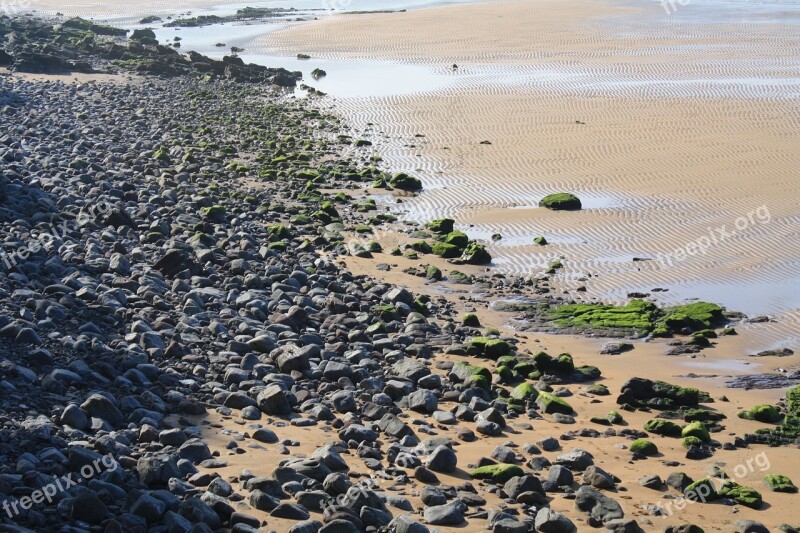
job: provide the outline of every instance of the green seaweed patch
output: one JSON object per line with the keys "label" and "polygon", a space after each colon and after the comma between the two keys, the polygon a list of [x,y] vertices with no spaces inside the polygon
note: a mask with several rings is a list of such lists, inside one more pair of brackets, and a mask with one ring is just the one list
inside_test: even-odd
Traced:
{"label": "green seaweed patch", "polygon": [[532,384],[528,383],[521,383],[511,390],[510,397],[519,400],[526,400],[530,399],[535,400],[539,396],[539,392]]}
{"label": "green seaweed patch", "polygon": [[630,447],[631,452],[640,454],[644,456],[653,456],[658,454],[658,449],[656,445],[650,441],[645,439],[637,439],[630,443]]}
{"label": "green seaweed patch", "polygon": [[462,318],[462,325],[469,327],[480,327],[481,323],[478,317],[473,313],[465,313]]}
{"label": "green seaweed patch", "polygon": [[680,332],[686,328],[695,331],[711,329],[716,325],[717,326],[725,320],[723,313],[724,309],[718,305],[706,302],[696,302],[690,304],[674,307],[664,310],[666,314],[657,322],[661,325],[665,325],[671,332]]}
{"label": "green seaweed patch", "polygon": [[719,499],[719,495],[716,490],[712,481],[708,478],[704,478],[693,482],[687,486],[685,488],[683,492],[686,499],[692,501],[704,503]]}
{"label": "green seaweed patch", "polygon": [[483,245],[476,242],[470,242],[465,248],[461,259],[466,263],[479,265],[490,264],[492,261],[492,256]]}
{"label": "green seaweed patch", "polygon": [[511,347],[509,343],[500,339],[494,339],[482,336],[472,338],[469,344],[468,351],[476,355],[482,355],[491,358],[496,359],[502,356],[509,355],[511,351]]}
{"label": "green seaweed patch", "polygon": [[641,336],[650,331],[658,314],[658,309],[654,304],[640,300],[633,300],[624,306],[617,306],[602,304],[571,304],[549,307],[544,310],[543,317],[546,321],[551,322],[560,328],[571,329],[582,331],[594,329],[616,330]]}
{"label": "green seaweed patch", "polygon": [[524,472],[520,466],[512,464],[500,463],[501,464],[488,465],[482,466],[474,469],[470,472],[470,476],[475,479],[488,479],[497,482],[504,483],[514,477],[525,475]]}
{"label": "green seaweed patch", "polygon": [[456,245],[444,242],[435,242],[431,248],[432,253],[443,258],[456,258],[462,255],[461,249]]}
{"label": "green seaweed patch", "polygon": [[398,189],[411,192],[414,192],[422,189],[422,182],[418,179],[410,176],[404,173],[397,173],[391,177],[388,183],[392,188]]}
{"label": "green seaweed patch", "polygon": [[681,435],[683,438],[690,437],[695,437],[699,439],[705,443],[711,440],[709,432],[705,425],[699,421],[695,421],[690,423],[681,431]]}
{"label": "green seaweed patch", "polygon": [[440,218],[431,221],[425,224],[425,227],[438,234],[445,235],[449,234],[454,231],[454,226],[455,220],[448,218]]}
{"label": "green seaweed patch", "polygon": [[746,487],[734,482],[730,481],[722,485],[720,489],[719,494],[724,497],[730,498],[740,504],[750,508],[757,509],[761,508],[762,504],[762,497],[760,493],[754,489]]}
{"label": "green seaweed patch", "polygon": [[655,418],[646,422],[644,426],[644,430],[651,433],[663,436],[674,437],[680,437],[683,429],[677,424],[668,420],[660,418]]}
{"label": "green seaweed patch", "polygon": [[543,391],[540,391],[536,399],[537,406],[544,412],[548,414],[552,414],[556,413],[570,415],[576,411],[563,399],[551,393]]}
{"label": "green seaweed patch", "polygon": [[783,418],[783,416],[778,408],[772,405],[757,405],[747,410],[743,411],[738,414],[739,418],[767,423],[779,423]]}
{"label": "green seaweed patch", "polygon": [[580,210],[582,206],[580,199],[576,196],[574,194],[562,192],[548,195],[541,199],[538,205],[553,210]]}
{"label": "green seaweed patch", "polygon": [[797,493],[798,489],[789,477],[779,474],[770,474],[764,476],[764,484],[771,490],[775,492],[793,493]]}
{"label": "green seaweed patch", "polygon": [[444,242],[447,244],[452,245],[460,249],[465,248],[469,242],[469,238],[467,234],[457,230],[449,232],[447,235]]}

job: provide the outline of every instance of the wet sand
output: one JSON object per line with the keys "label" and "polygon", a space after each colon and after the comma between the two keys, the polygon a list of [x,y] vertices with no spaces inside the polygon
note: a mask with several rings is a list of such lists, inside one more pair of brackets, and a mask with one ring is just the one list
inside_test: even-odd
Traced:
{"label": "wet sand", "polygon": [[[796,178],[800,82],[799,10],[789,4],[753,6],[747,24],[741,24],[736,5],[722,2],[681,6],[670,16],[655,2],[600,3],[542,1],[535,4],[512,1],[323,20],[264,36],[247,45],[248,53],[290,55],[302,52],[324,61],[347,60],[344,64],[379,61],[417,67],[418,91],[382,97],[340,96],[334,101],[363,136],[384,141],[378,150],[391,167],[418,173],[427,187],[419,197],[396,208],[410,220],[423,221],[438,216],[454,216],[466,231],[483,238],[499,232],[504,239],[490,245],[499,271],[524,276],[540,274],[551,259],[562,256],[565,267],[556,277],[563,289],[588,288],[573,298],[623,301],[630,291],[647,292],[658,286],[670,289],[657,297],[666,304],[697,296],[752,315],[781,313],[780,324],[765,325],[764,344],[800,342],[800,235],[797,230],[800,183]],[[574,192],[585,202],[583,211],[551,213],[535,206],[543,195],[561,190]],[[695,242],[705,245],[682,259],[678,250],[691,250]],[[532,243],[541,234],[552,244],[542,248]],[[722,234],[728,234],[706,247],[705,236]]]}

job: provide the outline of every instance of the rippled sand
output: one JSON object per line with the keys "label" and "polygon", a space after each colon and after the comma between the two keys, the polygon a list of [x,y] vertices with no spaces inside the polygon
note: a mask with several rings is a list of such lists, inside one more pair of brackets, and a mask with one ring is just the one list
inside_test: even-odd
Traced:
{"label": "rippled sand", "polygon": [[[691,3],[668,15],[657,2],[641,0],[611,5],[596,2],[543,0],[446,7],[391,14],[336,17],[265,36],[248,45],[248,52],[293,55],[300,51],[322,59],[383,60],[423,66],[418,91],[380,98],[340,97],[336,103],[365,135],[394,140],[381,147],[382,156],[395,168],[419,172],[427,188],[422,195],[401,205],[409,218],[421,221],[446,214],[459,217],[473,235],[486,238],[497,231],[504,239],[491,245],[501,271],[536,276],[554,258],[563,255],[565,268],[558,276],[564,289],[588,288],[576,297],[624,300],[628,292],[668,287],[658,298],[666,302],[699,296],[751,314],[789,313],[768,328],[789,333],[788,344],[797,343],[800,297],[799,167],[800,97],[800,5],[745,2]],[[548,212],[535,206],[542,195],[563,190],[575,192],[587,208],[579,212]],[[712,234],[721,241],[700,253],[672,259],[666,256]],[[540,248],[532,240],[543,234],[551,244]],[[768,334],[765,343],[776,342],[777,334]],[[432,80],[448,79],[444,89]]]}

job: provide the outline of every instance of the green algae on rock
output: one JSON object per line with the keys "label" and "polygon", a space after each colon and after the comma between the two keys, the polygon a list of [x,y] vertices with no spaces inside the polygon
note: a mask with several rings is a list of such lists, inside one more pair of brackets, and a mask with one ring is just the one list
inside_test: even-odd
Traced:
{"label": "green algae on rock", "polygon": [[544,412],[548,414],[552,414],[556,413],[570,415],[576,411],[563,399],[551,393],[543,391],[539,391],[536,401],[537,406]]}
{"label": "green algae on rock", "polygon": [[755,509],[761,508],[762,504],[762,497],[760,493],[754,489],[746,487],[731,481],[727,481],[720,489],[719,494],[724,497],[730,498],[742,505]]}
{"label": "green algae on rock", "polygon": [[485,248],[484,246],[475,242],[470,242],[463,251],[462,259],[465,263],[478,265],[489,264],[492,262],[492,258],[489,252]]}
{"label": "green algae on rock", "polygon": [[769,489],[775,492],[795,493],[798,492],[798,488],[794,484],[790,478],[784,475],[778,474],[770,474],[764,476],[764,483]]}
{"label": "green algae on rock", "polygon": [[519,400],[535,399],[539,396],[539,392],[531,383],[521,383],[514,388],[510,393],[510,397]]}
{"label": "green algae on rock", "polygon": [[767,423],[779,423],[783,418],[783,416],[778,408],[772,405],[757,405],[747,410],[743,411],[738,414],[739,418]]}
{"label": "green algae on rock", "polygon": [[501,463],[499,464],[487,465],[476,468],[470,471],[470,476],[475,479],[489,479],[496,482],[504,483],[511,478],[524,475],[522,468],[514,464]]}
{"label": "green algae on rock", "polygon": [[682,429],[678,424],[668,420],[660,418],[656,418],[650,420],[645,423],[644,428],[645,431],[659,435],[673,437],[680,437]]}
{"label": "green algae on rock", "polygon": [[658,449],[656,445],[650,441],[645,439],[637,439],[630,443],[629,450],[630,448],[631,452],[640,454],[646,456],[653,456],[658,454]]}
{"label": "green algae on rock", "polygon": [[582,206],[580,199],[576,196],[570,193],[556,193],[548,195],[541,199],[538,205],[553,210],[580,210]]}

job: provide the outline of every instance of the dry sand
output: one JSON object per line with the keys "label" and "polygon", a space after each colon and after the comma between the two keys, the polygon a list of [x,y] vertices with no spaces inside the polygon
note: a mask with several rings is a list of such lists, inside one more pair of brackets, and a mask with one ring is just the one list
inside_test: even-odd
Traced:
{"label": "dry sand", "polygon": [[[642,0],[622,3],[545,0],[442,7],[400,13],[337,17],[266,35],[247,46],[248,53],[309,54],[316,58],[383,60],[422,66],[418,92],[378,98],[338,98],[336,105],[366,137],[394,139],[378,149],[390,166],[419,174],[427,188],[418,198],[401,205],[409,219],[421,221],[437,216],[453,216],[472,234],[485,239],[499,231],[504,240],[490,244],[500,271],[522,275],[539,274],[554,257],[564,256],[565,269],[557,277],[564,289],[588,288],[579,298],[623,301],[628,292],[668,287],[659,299],[667,303],[697,296],[753,315],[785,312],[778,323],[757,327],[765,348],[800,344],[800,261],[798,151],[800,52],[798,11],[776,5],[773,11],[755,6],[743,25],[740,12],[726,4],[689,3],[668,16],[657,3]],[[703,253],[679,260],[633,262],[634,257],[658,259],[719,229],[733,230],[738,221],[740,229]],[[571,190],[584,200],[584,211],[553,213],[534,207],[544,194]],[[427,92],[431,77],[447,77],[448,86]],[[542,248],[532,244],[542,234],[552,244]]]}

